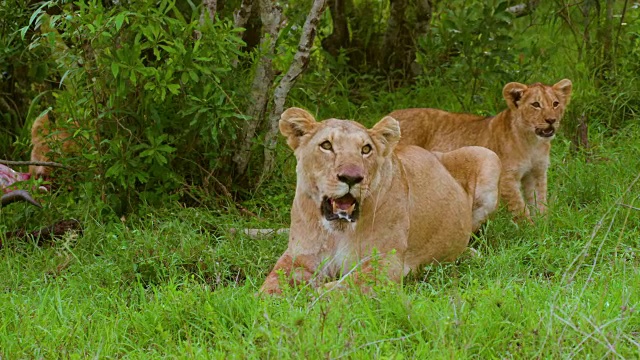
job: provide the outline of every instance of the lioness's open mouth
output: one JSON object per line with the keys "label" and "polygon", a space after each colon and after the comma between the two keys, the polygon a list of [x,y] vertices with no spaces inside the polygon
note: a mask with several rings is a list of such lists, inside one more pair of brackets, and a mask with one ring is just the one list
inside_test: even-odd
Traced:
{"label": "lioness's open mouth", "polygon": [[325,218],[330,221],[337,220],[346,220],[350,222],[355,222],[359,213],[359,208],[357,200],[351,194],[347,194],[338,198],[334,198],[324,197],[321,208],[322,213]]}
{"label": "lioness's open mouth", "polygon": [[536,135],[547,138],[553,136],[555,133],[555,128],[551,126],[548,127],[543,129],[537,128],[535,131]]}

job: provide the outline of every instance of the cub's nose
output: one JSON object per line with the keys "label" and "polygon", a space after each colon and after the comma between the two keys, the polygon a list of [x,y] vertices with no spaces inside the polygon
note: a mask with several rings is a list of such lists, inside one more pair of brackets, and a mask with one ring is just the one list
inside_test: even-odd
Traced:
{"label": "cub's nose", "polygon": [[556,121],[556,119],[550,118],[549,119],[545,119],[545,122],[549,124],[550,125],[554,124]]}
{"label": "cub's nose", "polygon": [[352,186],[359,183],[364,179],[364,175],[362,171],[359,167],[352,166],[348,167],[342,169],[337,176],[340,181]]}

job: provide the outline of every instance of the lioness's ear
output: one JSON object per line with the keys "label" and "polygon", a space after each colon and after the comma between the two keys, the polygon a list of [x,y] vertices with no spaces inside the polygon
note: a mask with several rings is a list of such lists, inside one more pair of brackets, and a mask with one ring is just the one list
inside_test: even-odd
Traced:
{"label": "lioness's ear", "polygon": [[376,124],[373,128],[369,130],[370,135],[376,144],[376,147],[381,151],[383,156],[387,156],[395,147],[399,141],[401,135],[400,126],[397,120],[390,116],[386,116]]}
{"label": "lioness's ear", "polygon": [[287,143],[294,151],[300,144],[300,138],[312,132],[317,125],[315,118],[310,113],[305,110],[300,108],[292,107],[282,113],[279,125],[280,132],[287,138]]}
{"label": "lioness's ear", "polygon": [[512,82],[505,85],[503,89],[503,96],[508,105],[510,109],[514,110],[519,107],[519,102],[521,99],[525,90],[528,88],[526,85],[516,82]]}
{"label": "lioness's ear", "polygon": [[572,82],[568,79],[564,79],[553,85],[553,89],[557,96],[563,100],[565,107],[569,104],[571,96],[572,88]]}

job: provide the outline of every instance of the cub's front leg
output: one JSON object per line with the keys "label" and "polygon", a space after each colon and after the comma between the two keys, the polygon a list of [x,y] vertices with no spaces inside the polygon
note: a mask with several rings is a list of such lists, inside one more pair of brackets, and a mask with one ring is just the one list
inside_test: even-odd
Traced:
{"label": "cub's front leg", "polygon": [[316,257],[307,255],[301,255],[293,256],[286,251],[279,259],[273,269],[267,277],[259,292],[269,294],[280,294],[282,291],[280,284],[280,279],[287,280],[291,286],[295,286],[296,284],[307,283],[312,279],[318,264]]}
{"label": "cub's front leg", "polygon": [[540,214],[544,214],[546,212],[547,198],[547,167],[541,167],[539,168],[535,168],[523,178],[523,187],[527,204],[533,206],[537,207]]}

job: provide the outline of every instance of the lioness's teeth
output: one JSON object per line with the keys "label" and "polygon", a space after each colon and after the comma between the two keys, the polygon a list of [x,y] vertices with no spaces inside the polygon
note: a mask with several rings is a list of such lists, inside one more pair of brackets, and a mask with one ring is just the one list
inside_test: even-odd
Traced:
{"label": "lioness's teeth", "polygon": [[347,212],[348,214],[352,214],[355,208],[355,203],[354,203],[348,208]]}
{"label": "lioness's teeth", "polygon": [[332,205],[333,213],[336,213],[338,210],[338,206],[335,201],[331,201]]}

